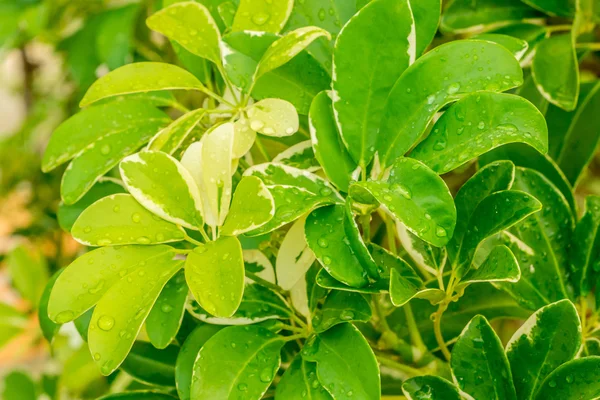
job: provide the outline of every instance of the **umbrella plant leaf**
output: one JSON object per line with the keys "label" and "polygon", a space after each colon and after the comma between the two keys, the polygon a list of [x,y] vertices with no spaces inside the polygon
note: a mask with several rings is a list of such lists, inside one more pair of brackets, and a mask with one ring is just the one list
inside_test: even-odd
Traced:
{"label": "umbrella plant leaf", "polygon": [[293,0],[284,0],[273,2],[269,2],[261,0],[240,0],[233,22],[232,31],[245,31],[243,30],[277,33],[282,29],[290,15],[294,2]]}
{"label": "umbrella plant leaf", "polygon": [[273,217],[275,210],[273,198],[263,182],[258,177],[249,176],[243,178],[237,186],[232,201],[229,213],[221,230],[221,234],[231,236],[235,236],[257,228],[265,224]]}

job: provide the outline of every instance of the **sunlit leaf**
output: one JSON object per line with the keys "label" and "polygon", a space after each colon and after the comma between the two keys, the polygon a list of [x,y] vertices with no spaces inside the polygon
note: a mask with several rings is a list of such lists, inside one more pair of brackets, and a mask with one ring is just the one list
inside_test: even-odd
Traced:
{"label": "sunlit leaf", "polygon": [[291,227],[283,239],[277,255],[276,265],[277,283],[285,290],[291,290],[303,276],[313,263],[316,258],[306,242],[304,230],[305,218],[299,218]]}
{"label": "sunlit leaf", "polygon": [[313,327],[317,333],[325,331],[338,324],[345,322],[358,321],[367,322],[371,317],[371,309],[369,303],[361,294],[342,291],[332,291],[326,298],[324,303],[319,312],[315,314],[312,320]]}
{"label": "sunlit leaf", "polygon": [[257,132],[268,136],[279,137],[289,136],[298,131],[299,124],[298,115],[293,105],[285,100],[277,99],[264,99],[252,105],[247,111],[248,121],[250,129]]}
{"label": "sunlit leaf", "polygon": [[186,113],[168,126],[158,132],[150,141],[148,145],[148,150],[161,151],[169,154],[173,154],[185,140],[193,130],[200,122],[205,115],[205,110],[199,109]]}
{"label": "sunlit leaf", "polygon": [[406,380],[402,386],[402,390],[407,399],[412,400],[462,400],[463,398],[456,387],[450,382],[442,378],[435,376],[418,376]]}
{"label": "sunlit leaf", "polygon": [[248,176],[243,178],[237,186],[231,205],[229,213],[221,230],[221,234],[226,235],[235,236],[255,229],[265,224],[273,217],[275,210],[273,197],[260,179],[252,176]]}
{"label": "sunlit leaf", "polygon": [[[283,375],[277,386],[275,397],[278,400],[302,400],[306,398],[314,400],[332,400],[331,396],[320,383],[317,377],[316,364],[303,359],[301,355],[297,355]],[[306,396],[302,396],[305,392]]]}
{"label": "sunlit leaf", "polygon": [[290,15],[293,5],[293,0],[282,0],[273,2],[269,2],[261,0],[241,0],[233,21],[232,30],[237,31],[247,30],[277,33],[282,29]]}

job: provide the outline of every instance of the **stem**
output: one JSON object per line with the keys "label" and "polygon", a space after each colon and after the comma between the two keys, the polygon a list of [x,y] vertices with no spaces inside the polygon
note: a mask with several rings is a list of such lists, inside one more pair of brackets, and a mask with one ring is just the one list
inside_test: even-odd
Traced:
{"label": "stem", "polygon": [[257,283],[268,288],[281,294],[285,294],[285,291],[278,286],[261,278],[254,273],[250,272],[251,271],[246,271],[245,273],[247,277],[251,279]]}
{"label": "stem", "polygon": [[378,295],[374,295],[373,300],[375,312],[378,317],[380,325],[382,329],[382,331],[391,331],[391,330],[388,324],[385,316],[380,304]]}
{"label": "stem", "polygon": [[[193,238],[188,235],[184,228],[178,225],[178,228],[183,232],[184,238],[187,241],[197,246],[198,246],[205,244]],[[207,242],[209,241],[207,236],[202,227],[199,231],[201,233],[203,237]]]}
{"label": "stem", "polygon": [[406,303],[404,307],[403,307],[405,314],[411,340],[411,343],[419,349],[423,353],[427,352],[427,348],[423,341],[418,328],[411,308],[410,303]]}
{"label": "stem", "polygon": [[298,333],[302,333],[302,334],[306,333],[305,329],[300,328],[293,326],[285,324],[281,324],[282,328],[286,330]]}
{"label": "stem", "polygon": [[293,341],[297,339],[302,339],[307,337],[307,335],[305,334],[295,334],[297,335],[293,335],[284,337],[284,339],[286,342]]}
{"label": "stem", "polygon": [[423,371],[397,362],[388,358],[384,357],[380,355],[376,355],[376,359],[383,365],[402,372],[410,376],[410,377],[426,375]]}
{"label": "stem", "polygon": [[396,237],[396,233],[394,221],[386,215],[383,213],[380,215],[384,216],[385,223],[387,236],[388,238],[388,244],[391,252],[395,255],[397,255]]}
{"label": "stem", "polygon": [[445,342],[442,334],[441,327],[441,322],[442,316],[447,308],[447,304],[445,300],[439,307],[435,314],[433,314],[434,331],[436,340],[443,354],[447,361],[450,361],[451,355]]}
{"label": "stem", "polygon": [[546,26],[546,28],[547,32],[551,33],[559,31],[567,31],[571,30],[572,26],[570,25],[565,25],[558,25]]}
{"label": "stem", "polygon": [[574,47],[595,51],[600,51],[600,43],[579,43]]}
{"label": "stem", "polygon": [[365,242],[365,244],[369,244],[371,240],[370,223],[371,218],[370,214],[360,215],[361,225],[362,223],[363,238]]}
{"label": "stem", "polygon": [[186,107],[177,101],[174,101],[170,103],[171,106],[176,109],[183,112],[183,113],[187,113],[191,111]]}
{"label": "stem", "polygon": [[271,159],[263,145],[263,144],[259,136],[257,134],[255,141],[255,143],[260,152],[267,162],[269,162],[272,160]]}

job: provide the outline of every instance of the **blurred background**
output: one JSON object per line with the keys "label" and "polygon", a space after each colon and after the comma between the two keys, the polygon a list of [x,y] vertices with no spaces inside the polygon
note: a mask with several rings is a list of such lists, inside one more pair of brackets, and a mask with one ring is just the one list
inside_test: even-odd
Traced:
{"label": "blurred background", "polygon": [[[160,6],[161,1],[149,0],[134,1],[118,0],[0,0],[0,395],[6,400],[95,398],[104,393],[118,391],[133,383],[100,376],[75,325],[66,323],[54,337],[51,346],[44,338],[53,327],[40,326],[37,307],[48,281],[58,269],[66,265],[85,250],[64,231],[72,224],[73,209],[63,208],[59,211],[59,190],[62,168],[47,174],[41,173],[40,162],[46,143],[54,128],[77,111],[79,100],[93,81],[107,72],[130,62],[144,60],[174,62],[175,57],[170,46],[161,36],[152,34],[145,26],[144,19]],[[581,204],[584,194],[600,194],[600,154],[595,157],[577,190],[577,201]],[[474,164],[445,177],[454,190],[474,171]],[[585,60],[587,78],[594,78],[599,65],[593,55]],[[437,44],[461,36],[437,37]]]}

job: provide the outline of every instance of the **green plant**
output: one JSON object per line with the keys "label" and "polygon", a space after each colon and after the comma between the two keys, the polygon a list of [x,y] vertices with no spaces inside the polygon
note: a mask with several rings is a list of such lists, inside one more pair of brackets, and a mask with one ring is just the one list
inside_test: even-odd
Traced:
{"label": "green plant", "polygon": [[[572,188],[592,157],[591,149],[574,162],[563,155],[583,139],[596,143],[599,135],[564,126],[579,123],[582,112],[571,113],[580,97],[577,61],[563,67],[572,72],[559,86],[544,62],[544,40],[537,45],[532,77],[522,75],[530,43],[559,28],[534,25],[444,43],[425,53],[437,32],[441,1],[379,0],[335,3],[338,8],[324,9],[319,1],[242,0],[237,3],[168,2],[147,20],[147,26],[169,38],[182,66],[143,61],[118,68],[93,83],[80,102],[84,109],[57,128],[48,145],[41,168],[47,172],[70,160],[61,184],[63,224],[79,242],[96,248],[56,274],[41,302],[41,315],[48,314],[47,330],[74,320],[102,374],[124,372],[160,391],[109,395],[113,398],[171,398],[175,390],[181,399],[293,398],[375,399],[402,391],[408,398],[548,398],[552,396],[597,396],[597,313],[593,296],[598,258],[598,197],[590,197],[580,222]],[[507,20],[493,10],[462,20],[470,3],[456,0],[444,12],[442,29],[466,33],[473,26],[498,26],[542,15],[537,10],[515,0]],[[540,309],[516,334],[506,353],[485,317],[523,319]],[[441,175],[468,169],[478,159],[479,168],[453,195]],[[564,374],[578,383],[573,392],[547,389]],[[587,9],[579,5],[573,28],[578,33]],[[534,377],[522,371],[524,358],[540,369]],[[566,315],[572,320],[563,326],[551,322]],[[582,341],[584,358],[573,361]],[[458,388],[443,379],[454,375]],[[564,44],[574,52],[574,40]],[[562,348],[548,337],[560,338]]]}

